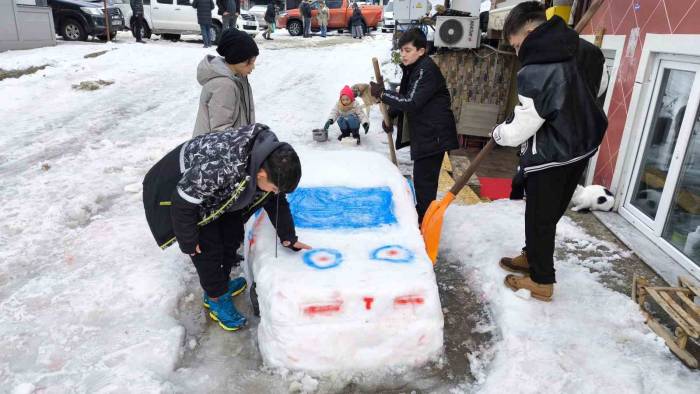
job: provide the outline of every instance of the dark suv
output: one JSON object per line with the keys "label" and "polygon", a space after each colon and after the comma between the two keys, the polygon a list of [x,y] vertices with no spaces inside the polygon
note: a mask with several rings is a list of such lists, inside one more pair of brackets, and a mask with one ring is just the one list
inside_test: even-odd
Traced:
{"label": "dark suv", "polygon": [[[66,41],[83,41],[87,40],[88,36],[94,36],[103,40],[107,40],[107,31],[105,27],[105,23],[104,10],[102,4],[92,3],[87,1],[75,0],[48,0],[48,4],[52,9],[53,18],[57,34],[61,35]],[[108,7],[108,11],[110,16],[110,38],[114,38],[118,30],[122,29],[124,25],[124,20],[120,10],[115,7]]]}

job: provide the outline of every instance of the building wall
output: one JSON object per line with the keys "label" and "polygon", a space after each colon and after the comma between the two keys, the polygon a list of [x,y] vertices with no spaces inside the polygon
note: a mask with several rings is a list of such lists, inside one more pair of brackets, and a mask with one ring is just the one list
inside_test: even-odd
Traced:
{"label": "building wall", "polygon": [[[0,0],[0,51],[15,49],[28,49],[52,45],[56,45],[56,40],[52,14],[50,8],[43,6],[44,1],[30,1],[26,0],[22,1],[23,5],[17,5],[15,0]],[[26,4],[36,4],[36,6],[28,5]]]}
{"label": "building wall", "polygon": [[700,34],[700,0],[607,0],[599,10],[582,34],[593,34],[601,28],[605,28],[606,34],[627,36],[608,114],[609,120],[608,130],[601,146],[593,180],[595,184],[610,186],[618,157],[619,150],[628,111],[639,60],[647,33],[666,34]]}

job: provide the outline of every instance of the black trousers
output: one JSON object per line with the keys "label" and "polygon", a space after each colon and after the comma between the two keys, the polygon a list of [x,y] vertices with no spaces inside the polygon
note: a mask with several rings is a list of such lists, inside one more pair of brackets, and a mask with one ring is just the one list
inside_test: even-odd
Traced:
{"label": "black trousers", "polygon": [[240,213],[225,213],[218,219],[200,228],[199,237],[199,245],[202,252],[191,257],[198,274],[201,286],[209,297],[216,298],[227,292],[230,275],[233,266],[238,264],[237,251],[244,237],[244,225]]}
{"label": "black trousers", "polygon": [[548,284],[555,283],[555,270],[553,264],[556,228],[558,222],[565,212],[578,183],[588,163],[588,159],[565,166],[557,167],[528,174],[525,181],[526,199],[525,225],[527,258],[530,268],[530,276],[533,281],[540,284]]}
{"label": "black trousers", "polygon": [[134,18],[132,25],[132,32],[137,41],[141,41],[142,40],[141,31],[142,27],[146,25],[146,23],[142,14],[136,14],[135,13]]}
{"label": "black trousers", "polygon": [[417,201],[416,208],[418,215],[420,224],[431,202],[436,199],[440,171],[444,156],[444,151],[443,153],[415,160],[413,168],[413,179]]}

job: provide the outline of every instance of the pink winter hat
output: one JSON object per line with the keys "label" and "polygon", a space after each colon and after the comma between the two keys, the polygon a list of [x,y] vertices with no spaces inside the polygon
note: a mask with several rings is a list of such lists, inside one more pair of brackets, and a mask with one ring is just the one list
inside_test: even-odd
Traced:
{"label": "pink winter hat", "polygon": [[342,96],[347,96],[349,99],[350,97],[351,102],[354,102],[355,98],[355,96],[353,90],[347,85],[345,86],[344,86],[340,93],[340,97],[342,98]]}

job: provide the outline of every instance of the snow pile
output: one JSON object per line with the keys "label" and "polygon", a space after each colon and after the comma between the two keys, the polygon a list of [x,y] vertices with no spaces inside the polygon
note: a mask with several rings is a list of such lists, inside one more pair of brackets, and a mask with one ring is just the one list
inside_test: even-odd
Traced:
{"label": "snow pile", "polygon": [[[139,187],[144,174],[161,156],[191,136],[200,90],[194,74],[198,61],[215,50],[201,48],[201,43],[153,41],[146,45],[134,44],[130,34],[119,34],[118,44],[61,43],[56,47],[0,53],[0,68],[11,69],[50,64],[44,71],[0,81],[0,200],[4,205],[0,223],[0,392],[116,392],[259,393],[315,390],[322,392],[388,391],[391,379],[384,374],[316,379],[296,371],[263,368],[257,345],[257,319],[251,318],[249,328],[232,334],[221,329],[206,316],[200,302],[201,290],[191,261],[174,247],[162,253],[153,242],[144,218]],[[471,207],[452,206],[447,212],[441,256],[463,263],[466,284],[488,301],[496,324],[462,328],[474,332],[492,330],[498,339],[495,347],[473,350],[470,366],[481,385],[459,387],[435,373],[435,389],[421,389],[422,377],[412,369],[399,370],[406,379],[390,387],[397,392],[456,392],[469,391],[500,392],[696,392],[700,374],[686,370],[644,325],[636,306],[628,298],[603,287],[596,278],[610,274],[610,259],[587,259],[583,268],[579,252],[607,246],[565,220],[560,226],[558,282],[552,304],[521,300],[501,284],[505,273],[497,265],[498,257],[517,254],[522,242],[522,207],[519,203],[501,202]],[[313,143],[310,130],[322,126],[343,85],[367,81],[373,73],[370,57],[388,58],[390,43],[389,35],[326,47],[319,38],[264,42],[251,80],[256,102],[257,119],[270,125],[282,140],[317,150],[340,149],[335,125],[326,144]],[[381,131],[379,112],[373,108],[370,132],[353,151],[371,150],[387,155],[386,135]],[[333,237],[319,238],[320,231],[301,228],[302,240],[318,247],[341,241]],[[116,82],[93,92],[75,92],[70,85],[99,78]],[[344,172],[362,170],[362,162],[334,159],[318,167],[342,163]],[[247,297],[236,297],[237,307],[251,317]],[[97,58],[84,59],[84,54],[115,48]],[[409,163],[407,149],[398,152],[400,165]],[[379,239],[371,239],[364,248],[367,253]],[[318,48],[299,48],[318,41]],[[272,243],[272,234],[260,238]]]}
{"label": "snow pile", "polygon": [[261,215],[250,225],[247,260],[256,283],[261,312],[258,341],[263,358],[268,365],[318,372],[337,370],[366,370],[399,365],[420,365],[442,353],[443,319],[433,267],[426,254],[418,228],[411,189],[405,179],[386,158],[375,153],[338,151],[322,152],[303,151],[301,155],[303,175],[299,189],[289,197],[300,240],[313,246],[314,250],[296,253],[283,249],[275,259],[275,235],[266,214]]}
{"label": "snow pile", "polygon": [[[517,255],[524,243],[524,202],[500,201],[472,206],[453,206],[448,209],[442,235],[441,259],[462,261],[467,282],[489,304],[501,337],[494,348],[482,354],[475,352],[470,359],[477,361],[471,364],[472,372],[478,379],[478,385],[469,389],[487,393],[501,393],[506,386],[520,392],[545,392],[610,393],[651,392],[688,393],[696,391],[700,380],[698,373],[689,371],[644,324],[638,306],[627,296],[608,289],[588,270],[591,266],[601,273],[610,270],[609,259],[624,253],[611,244],[592,237],[565,217],[558,226],[557,249],[566,251],[563,260],[555,260],[557,275],[553,302],[549,303],[530,300],[527,290],[516,293],[505,287],[502,281],[507,273],[498,266],[500,257]],[[593,249],[609,250],[610,256],[589,259],[583,267],[574,252]]]}

